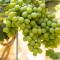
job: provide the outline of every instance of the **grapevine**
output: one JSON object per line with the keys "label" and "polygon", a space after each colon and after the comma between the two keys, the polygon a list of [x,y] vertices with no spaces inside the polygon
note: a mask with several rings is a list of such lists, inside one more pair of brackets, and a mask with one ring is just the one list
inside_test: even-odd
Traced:
{"label": "grapevine", "polygon": [[48,9],[45,7],[45,2],[41,0],[34,0],[36,1],[30,0],[27,2],[27,0],[26,1],[24,0],[19,0],[15,2],[11,2],[9,5],[10,10],[9,8],[8,10],[5,14],[7,15],[6,19],[5,20],[3,20],[7,22],[3,24],[5,24],[5,28],[4,26],[3,31],[4,32],[6,33],[8,37],[14,36],[20,27],[20,30],[24,31],[23,32],[24,37],[24,41],[28,41],[28,47],[31,52],[33,52],[33,55],[37,55],[37,54],[42,52],[41,47],[40,49],[41,44],[44,44],[46,48],[51,48],[58,47],[56,46],[60,43],[59,39],[60,33],[60,25],[59,27],[60,23],[59,24],[57,20],[56,20],[54,15],[49,13]]}

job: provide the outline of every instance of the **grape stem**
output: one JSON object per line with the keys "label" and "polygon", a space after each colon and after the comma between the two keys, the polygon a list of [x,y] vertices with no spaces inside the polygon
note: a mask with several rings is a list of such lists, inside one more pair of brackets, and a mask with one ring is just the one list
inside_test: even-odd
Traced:
{"label": "grape stem", "polygon": [[14,37],[9,38],[7,43],[3,43],[2,45],[6,47],[5,48],[0,59],[3,60],[7,60],[10,50],[10,49],[12,45],[15,40],[16,36],[12,36]]}

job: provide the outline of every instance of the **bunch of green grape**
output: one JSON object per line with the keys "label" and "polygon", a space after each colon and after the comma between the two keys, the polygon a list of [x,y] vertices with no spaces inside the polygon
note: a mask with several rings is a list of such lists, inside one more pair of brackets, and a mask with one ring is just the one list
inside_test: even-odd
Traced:
{"label": "bunch of green grape", "polygon": [[42,52],[41,47],[40,49],[41,44],[43,44],[47,47],[53,47],[57,46],[57,45],[59,42],[59,37],[57,36],[60,36],[60,23],[56,21],[54,15],[49,13],[47,9],[45,7],[45,2],[44,2],[41,0],[34,0],[36,1],[32,0],[31,0],[27,3],[26,4],[25,0],[19,0],[16,2],[12,2],[9,4],[9,8],[11,8],[7,11],[9,12],[6,12],[6,15],[8,15],[6,19],[3,21],[6,21],[6,27],[2,30],[5,32],[6,32],[9,37],[15,35],[17,30],[18,30],[19,27],[21,31],[22,29],[24,37],[24,41],[28,41],[28,47],[31,52],[33,52],[33,55],[37,55],[37,54]]}
{"label": "bunch of green grape", "polygon": [[60,60],[60,52],[55,52],[54,50],[50,49],[46,51],[46,56],[48,56],[54,60]]}

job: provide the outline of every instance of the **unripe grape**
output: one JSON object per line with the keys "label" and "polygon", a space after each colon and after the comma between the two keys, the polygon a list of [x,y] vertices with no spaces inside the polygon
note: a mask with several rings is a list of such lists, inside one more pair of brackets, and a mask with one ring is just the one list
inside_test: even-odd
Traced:
{"label": "unripe grape", "polygon": [[32,20],[30,23],[30,24],[32,27],[36,25],[36,22]]}
{"label": "unripe grape", "polygon": [[23,31],[25,28],[25,24],[24,23],[20,25],[20,27]]}
{"label": "unripe grape", "polygon": [[38,34],[41,35],[42,31],[42,29],[40,27],[38,30]]}
{"label": "unripe grape", "polygon": [[23,3],[23,0],[18,0],[18,3],[21,7]]}
{"label": "unripe grape", "polygon": [[4,28],[3,31],[4,32],[8,33],[9,31],[9,29],[8,28]]}
{"label": "unripe grape", "polygon": [[42,22],[44,23],[41,23],[42,28],[43,27],[46,27],[46,23]]}
{"label": "unripe grape", "polygon": [[9,8],[15,8],[13,7],[17,4],[15,3],[10,3],[9,6]]}
{"label": "unripe grape", "polygon": [[19,22],[22,23],[24,22],[24,18],[23,17],[19,17]]}
{"label": "unripe grape", "polygon": [[56,23],[52,23],[52,27],[54,28],[58,25]]}
{"label": "unripe grape", "polygon": [[37,9],[38,12],[41,12],[42,10],[41,6],[40,8],[39,6]]}
{"label": "unripe grape", "polygon": [[55,29],[54,31],[54,28],[50,28],[50,33],[54,33]]}
{"label": "unripe grape", "polygon": [[6,21],[6,25],[8,28],[12,26],[11,25],[12,23],[10,21]]}
{"label": "unripe grape", "polygon": [[20,10],[22,12],[27,10],[27,6],[23,6],[25,7],[21,7]]}
{"label": "unripe grape", "polygon": [[46,31],[46,29],[42,28],[42,33],[45,33]]}
{"label": "unripe grape", "polygon": [[33,12],[35,13],[31,13],[31,17],[33,18],[37,18],[37,13]]}
{"label": "unripe grape", "polygon": [[37,28],[33,28],[32,31],[32,33],[36,34],[37,32]]}
{"label": "unripe grape", "polygon": [[18,5],[17,5],[14,7],[16,11],[20,10],[20,6]]}
{"label": "unripe grape", "polygon": [[23,12],[22,15],[25,19],[28,15],[27,12]]}
{"label": "unripe grape", "polygon": [[55,33],[59,33],[60,32],[60,28],[55,28]]}
{"label": "unripe grape", "polygon": [[11,12],[7,15],[10,17],[12,17],[16,16],[16,12]]}
{"label": "unripe grape", "polygon": [[37,12],[37,7],[33,7],[33,11],[36,12]]}
{"label": "unripe grape", "polygon": [[31,13],[32,12],[32,8],[30,7],[27,8],[27,13]]}
{"label": "unripe grape", "polygon": [[51,21],[47,21],[47,25],[50,26],[51,26],[52,22]]}
{"label": "unripe grape", "polygon": [[30,20],[29,19],[25,19],[25,24],[29,24],[30,22]]}

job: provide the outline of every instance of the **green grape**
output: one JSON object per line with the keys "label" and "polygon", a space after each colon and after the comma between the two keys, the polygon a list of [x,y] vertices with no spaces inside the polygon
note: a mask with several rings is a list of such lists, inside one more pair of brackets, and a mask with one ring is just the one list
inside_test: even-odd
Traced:
{"label": "green grape", "polygon": [[37,13],[37,16],[38,18],[41,17],[41,13]]}
{"label": "green grape", "polygon": [[49,26],[51,26],[52,22],[50,21],[48,21],[47,24]]}
{"label": "green grape", "polygon": [[12,21],[16,22],[18,19],[18,17],[14,16],[12,19]]}
{"label": "green grape", "polygon": [[37,9],[38,12],[41,12],[42,10],[41,6],[40,8],[39,6]]}
{"label": "green grape", "polygon": [[28,35],[29,31],[28,29],[24,29],[23,33],[25,34],[23,35]]}
{"label": "green grape", "polygon": [[54,39],[55,38],[54,35],[50,35],[49,38],[50,39]]}
{"label": "green grape", "polygon": [[22,12],[27,10],[27,6],[23,6],[25,7],[21,7],[20,10]]}
{"label": "green grape", "polygon": [[10,12],[14,12],[13,11],[15,12],[15,8],[11,8],[13,9],[8,9],[10,10],[6,13]]}
{"label": "green grape", "polygon": [[31,13],[31,17],[33,18],[37,18],[37,13],[33,12],[35,13]]}
{"label": "green grape", "polygon": [[12,24],[10,21],[6,21],[6,25],[7,27],[11,27],[11,23]]}
{"label": "green grape", "polygon": [[33,50],[33,55],[36,56],[38,52],[38,50],[36,49]]}
{"label": "green grape", "polygon": [[28,46],[29,50],[32,51],[33,51],[33,47],[32,46]]}
{"label": "green grape", "polygon": [[49,38],[49,34],[47,33],[44,34],[44,39],[48,39]]}
{"label": "green grape", "polygon": [[9,28],[4,28],[3,31],[4,32],[8,33],[9,32]]}
{"label": "green grape", "polygon": [[28,15],[27,12],[23,12],[22,15],[25,19]]}
{"label": "green grape", "polygon": [[47,22],[48,20],[48,18],[44,18],[44,22]]}
{"label": "green grape", "polygon": [[59,23],[58,21],[57,26],[60,27],[60,22]]}
{"label": "green grape", "polygon": [[58,25],[56,23],[52,23],[52,27],[54,28]]}
{"label": "green grape", "polygon": [[32,31],[32,33],[36,34],[37,32],[37,28],[33,28]]}
{"label": "green grape", "polygon": [[16,12],[11,12],[7,15],[10,17],[12,17],[16,16]]}
{"label": "green grape", "polygon": [[31,19],[32,18],[31,15],[28,15],[28,19]]}
{"label": "green grape", "polygon": [[23,3],[23,0],[18,0],[18,3],[21,7]]}
{"label": "green grape", "polygon": [[32,8],[30,7],[27,8],[27,13],[31,13],[32,12]]}
{"label": "green grape", "polygon": [[17,5],[14,7],[16,11],[20,10],[20,6],[18,5]]}
{"label": "green grape", "polygon": [[26,27],[27,29],[31,29],[31,28],[30,24],[27,24]]}
{"label": "green grape", "polygon": [[60,32],[60,28],[55,28],[55,33],[59,33]]}
{"label": "green grape", "polygon": [[57,23],[57,19],[55,22],[55,18],[53,14],[51,14],[45,6],[45,2],[38,0],[31,1],[23,0],[19,0],[15,2],[10,2],[9,6],[10,10],[9,8],[7,13],[6,17],[7,15],[6,19],[3,20],[7,22],[4,22],[4,25],[6,26],[1,25],[3,26],[3,32],[5,32],[10,39],[11,36],[15,36],[17,31],[20,30],[24,31],[23,32],[24,37],[23,37],[25,42],[26,40],[28,43],[28,47],[31,52],[35,55],[37,55],[37,54],[42,52],[42,50],[40,48],[41,44],[43,44],[47,47],[45,48],[52,48],[57,47],[58,43],[59,45],[60,39],[57,37],[60,36],[60,24],[58,21]]}
{"label": "green grape", "polygon": [[26,41],[31,42],[32,40],[33,39],[29,36],[25,37],[26,39]]}
{"label": "green grape", "polygon": [[34,37],[34,34],[32,32],[28,35],[31,37]]}
{"label": "green grape", "polygon": [[9,6],[9,8],[15,8],[13,7],[17,4],[15,3],[10,3]]}
{"label": "green grape", "polygon": [[34,48],[37,48],[41,46],[37,43],[35,43]]}
{"label": "green grape", "polygon": [[41,35],[42,31],[42,29],[40,27],[38,30],[38,34]]}
{"label": "green grape", "polygon": [[54,55],[54,51],[51,49],[50,49],[46,51],[46,55],[51,57],[52,56]]}
{"label": "green grape", "polygon": [[19,17],[19,20],[20,24],[24,22],[24,18],[23,17]]}
{"label": "green grape", "polygon": [[29,19],[25,19],[25,24],[29,24],[30,22],[30,20]]}
{"label": "green grape", "polygon": [[36,12],[37,12],[37,7],[33,7],[33,11]]}
{"label": "green grape", "polygon": [[41,23],[41,27],[46,27],[46,23]]}
{"label": "green grape", "polygon": [[50,28],[50,33],[54,33],[55,29],[54,31],[54,28]]}
{"label": "green grape", "polygon": [[24,23],[20,25],[20,27],[23,31],[25,28],[25,24]]}
{"label": "green grape", "polygon": [[39,48],[38,51],[38,53],[42,53],[42,49]]}
{"label": "green grape", "polygon": [[43,27],[42,29],[42,33],[45,33],[46,31]]}
{"label": "green grape", "polygon": [[36,24],[36,22],[32,20],[30,23],[30,25],[34,27]]}

